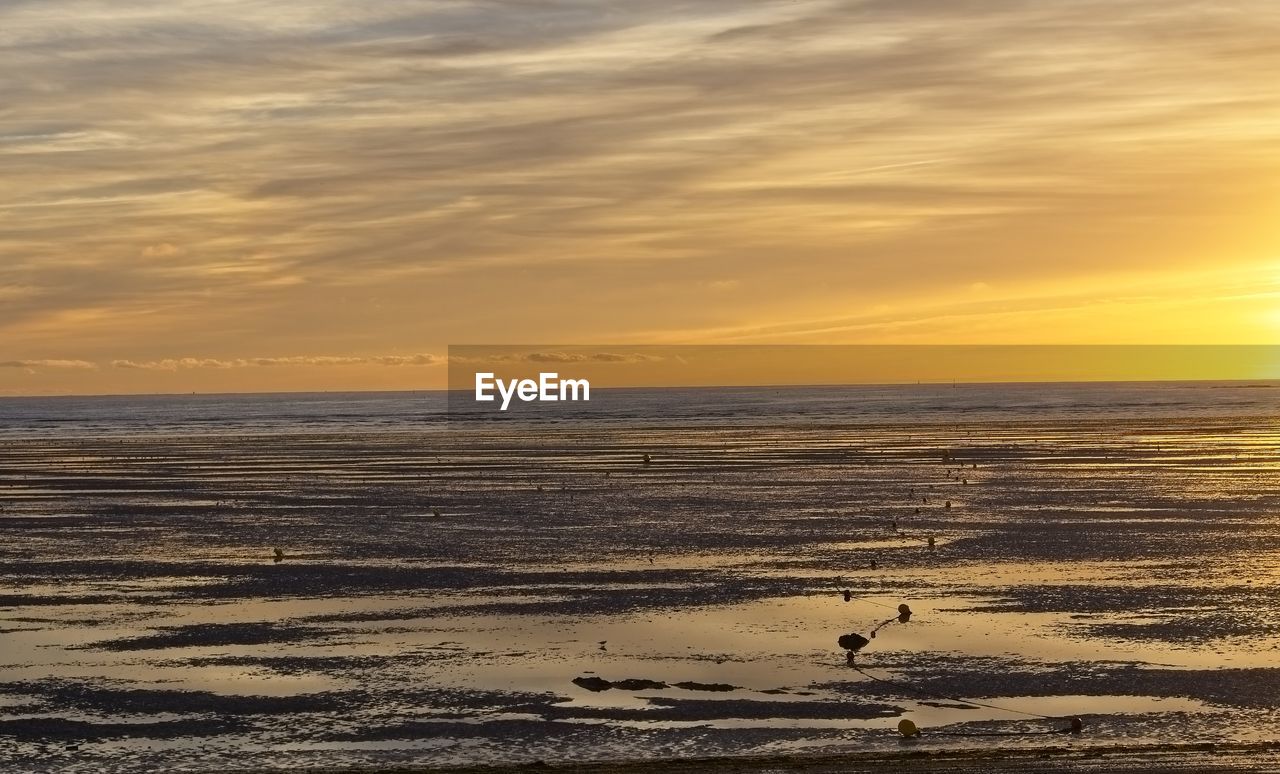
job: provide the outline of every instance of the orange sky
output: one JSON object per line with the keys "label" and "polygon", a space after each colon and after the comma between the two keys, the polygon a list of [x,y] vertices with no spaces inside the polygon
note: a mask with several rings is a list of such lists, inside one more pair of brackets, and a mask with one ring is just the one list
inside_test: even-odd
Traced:
{"label": "orange sky", "polygon": [[779,0],[621,3],[608,0],[419,0],[405,3],[45,0],[0,6],[0,394],[417,388],[442,386],[449,343],[1280,343],[1280,4],[1267,0],[1214,4],[1176,0],[993,0]]}

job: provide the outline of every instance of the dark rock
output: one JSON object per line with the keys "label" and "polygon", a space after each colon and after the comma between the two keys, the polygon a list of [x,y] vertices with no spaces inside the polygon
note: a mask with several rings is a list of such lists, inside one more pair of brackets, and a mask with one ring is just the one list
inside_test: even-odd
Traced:
{"label": "dark rock", "polygon": [[678,688],[694,691],[719,692],[725,692],[737,690],[737,686],[721,683],[704,683],[691,681],[687,681],[673,684]]}
{"label": "dark rock", "polygon": [[669,686],[664,682],[645,679],[626,679],[612,682],[612,688],[623,690],[651,690],[664,689]]}

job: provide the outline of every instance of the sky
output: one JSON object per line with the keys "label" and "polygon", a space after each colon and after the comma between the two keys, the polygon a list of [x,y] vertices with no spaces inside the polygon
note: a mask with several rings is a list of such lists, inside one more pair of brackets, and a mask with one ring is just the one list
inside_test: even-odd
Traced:
{"label": "sky", "polygon": [[446,0],[296,0],[0,0],[0,394],[431,388],[443,384],[447,345],[542,342],[637,344],[1280,343],[1280,3],[1268,0],[1207,3],[1184,0]]}

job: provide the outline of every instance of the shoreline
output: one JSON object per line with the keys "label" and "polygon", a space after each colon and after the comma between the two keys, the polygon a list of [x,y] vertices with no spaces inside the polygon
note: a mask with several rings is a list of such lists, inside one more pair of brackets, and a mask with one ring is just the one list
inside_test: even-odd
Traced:
{"label": "shoreline", "polygon": [[[1224,772],[1280,772],[1280,741],[1261,742],[1219,742],[1112,745],[1071,748],[1058,746],[1034,749],[1000,748],[989,750],[904,750],[899,752],[750,756],[724,756],[661,760],[628,760],[549,763],[537,760],[526,763],[464,766],[407,765],[304,768],[310,774],[409,774],[415,772],[435,774],[520,774],[532,771],[552,771],[564,774],[655,774],[669,772],[689,774],[776,774],[783,771],[801,774],[880,774],[884,772],[953,772],[957,774],[982,774],[987,772],[1070,771],[1125,772],[1132,774],[1171,772],[1194,774]],[[227,769],[223,774],[261,774],[265,769]]]}

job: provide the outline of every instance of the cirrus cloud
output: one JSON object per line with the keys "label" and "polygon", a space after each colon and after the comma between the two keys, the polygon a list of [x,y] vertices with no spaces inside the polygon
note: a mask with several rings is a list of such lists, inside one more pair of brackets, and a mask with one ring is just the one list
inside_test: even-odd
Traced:
{"label": "cirrus cloud", "polygon": [[58,359],[25,359],[23,360],[14,360],[0,361],[0,368],[41,369],[45,368],[52,369],[76,369],[85,370],[98,368],[95,364],[84,360]]}
{"label": "cirrus cloud", "polygon": [[140,361],[125,359],[111,360],[111,366],[118,369],[171,371],[193,369],[221,369],[267,367],[316,367],[373,365],[386,366],[432,366],[443,362],[443,357],[423,353],[411,355],[357,356],[299,356],[222,359],[185,357]]}

